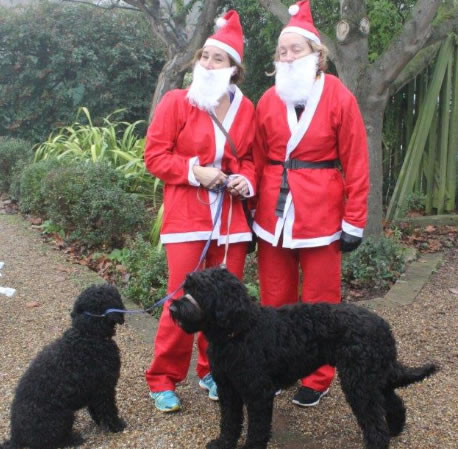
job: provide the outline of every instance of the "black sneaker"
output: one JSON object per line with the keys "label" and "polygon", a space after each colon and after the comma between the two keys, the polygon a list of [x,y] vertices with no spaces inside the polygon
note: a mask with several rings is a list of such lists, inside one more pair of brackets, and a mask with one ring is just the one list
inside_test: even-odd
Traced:
{"label": "black sneaker", "polygon": [[295,395],[292,402],[298,406],[307,407],[314,406],[318,404],[323,396],[324,396],[328,393],[329,389],[322,392],[317,391],[307,387],[301,386]]}

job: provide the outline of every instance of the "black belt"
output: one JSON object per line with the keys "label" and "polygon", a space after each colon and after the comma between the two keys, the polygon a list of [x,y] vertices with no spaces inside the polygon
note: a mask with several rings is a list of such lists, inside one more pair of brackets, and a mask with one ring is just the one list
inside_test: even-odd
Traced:
{"label": "black belt", "polygon": [[283,170],[279,196],[276,207],[275,214],[279,217],[283,217],[286,200],[289,190],[289,186],[287,176],[287,169],[294,170],[306,168],[317,169],[323,169],[336,168],[337,166],[338,160],[312,161],[305,161],[297,159],[289,159],[285,161],[268,160],[270,165],[279,165],[283,166]]}

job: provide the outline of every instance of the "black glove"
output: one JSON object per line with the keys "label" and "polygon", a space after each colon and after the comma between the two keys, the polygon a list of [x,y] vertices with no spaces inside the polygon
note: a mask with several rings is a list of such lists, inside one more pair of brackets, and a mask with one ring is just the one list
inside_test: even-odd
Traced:
{"label": "black glove", "polygon": [[362,240],[362,238],[349,234],[344,231],[342,231],[340,238],[340,248],[342,252],[349,252],[354,250],[361,244]]}

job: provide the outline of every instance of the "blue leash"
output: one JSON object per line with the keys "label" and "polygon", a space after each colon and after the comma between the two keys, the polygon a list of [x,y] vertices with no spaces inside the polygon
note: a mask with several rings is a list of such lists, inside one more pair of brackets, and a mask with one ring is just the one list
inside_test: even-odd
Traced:
{"label": "blue leash", "polygon": [[[183,281],[174,291],[168,294],[148,308],[143,310],[128,310],[112,308],[105,310],[103,314],[93,314],[84,310],[83,314],[93,317],[106,317],[110,313],[139,314],[148,312],[155,308],[160,306],[173,297],[184,285],[185,281]],[[215,216],[214,224],[209,237],[205,245],[198,262],[192,273],[197,271],[202,263],[208,251],[212,238],[213,232],[220,217],[224,198],[224,192],[226,189],[228,181],[226,180],[220,188],[216,189],[211,189],[211,191],[221,194],[219,200],[216,211]]]}

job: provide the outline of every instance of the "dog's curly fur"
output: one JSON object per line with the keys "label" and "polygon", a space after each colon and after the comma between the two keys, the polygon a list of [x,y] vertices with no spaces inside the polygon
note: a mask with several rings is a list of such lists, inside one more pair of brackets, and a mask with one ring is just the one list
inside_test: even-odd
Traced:
{"label": "dog's curly fur", "polygon": [[185,295],[170,306],[170,312],[175,321],[188,333],[203,331],[209,342],[208,352],[213,376],[218,386],[221,412],[220,437],[207,444],[207,449],[234,449],[239,439],[243,422],[243,405],[247,407],[248,423],[247,439],[242,449],[265,449],[270,438],[273,403],[276,390],[295,384],[297,380],[310,374],[322,365],[329,364],[337,368],[343,391],[363,432],[366,449],[388,449],[391,437],[401,433],[405,423],[405,407],[401,398],[395,393],[395,389],[419,381],[435,372],[437,367],[432,363],[416,368],[406,367],[397,361],[396,344],[388,324],[375,314],[363,308],[348,304],[300,304],[278,308],[260,307],[247,294],[246,287],[233,275],[223,268],[213,268],[188,275],[184,285]]}
{"label": "dog's curly fur", "polygon": [[60,447],[74,447],[82,443],[82,438],[72,430],[75,411],[87,406],[93,420],[105,429],[112,432],[118,432],[124,429],[125,423],[118,415],[115,396],[115,389],[120,373],[121,364],[119,350],[113,339],[116,325],[124,323],[124,315],[120,313],[110,313],[105,318],[89,316],[83,312],[100,315],[109,308],[125,309],[117,289],[109,284],[91,286],[82,292],[76,300],[71,314],[72,325],[61,337],[45,347],[32,362],[18,383],[11,409],[11,435],[10,440],[0,444],[0,448],[11,449],[26,447],[34,449],[52,449]]}

